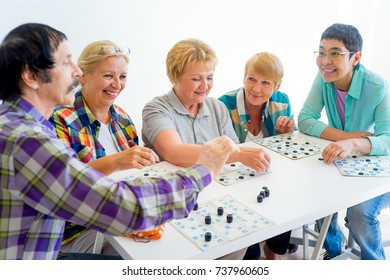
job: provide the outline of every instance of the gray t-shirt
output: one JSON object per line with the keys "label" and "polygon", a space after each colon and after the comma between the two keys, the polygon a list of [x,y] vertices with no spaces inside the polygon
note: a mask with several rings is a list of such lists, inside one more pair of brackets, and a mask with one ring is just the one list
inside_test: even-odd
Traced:
{"label": "gray t-shirt", "polygon": [[225,135],[232,139],[235,143],[239,143],[238,138],[233,128],[227,108],[222,102],[212,97],[207,97],[200,107],[200,109],[196,117],[187,111],[172,89],[167,94],[153,98],[150,102],[147,103],[143,109],[142,115],[143,119],[142,130],[142,138],[145,146],[153,149],[152,144],[159,133],[168,129],[175,129],[181,137],[182,143],[189,144],[201,144],[222,135]]}

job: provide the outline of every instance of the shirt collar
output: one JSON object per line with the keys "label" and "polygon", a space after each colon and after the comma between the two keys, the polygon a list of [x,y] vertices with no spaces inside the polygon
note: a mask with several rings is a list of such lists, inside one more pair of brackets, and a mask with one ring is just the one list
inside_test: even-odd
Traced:
{"label": "shirt collar", "polygon": [[245,104],[245,99],[244,88],[240,88],[236,96],[237,110],[238,113],[240,118],[240,122],[243,123],[248,123],[250,119],[249,113],[248,115],[247,112]]}
{"label": "shirt collar", "polygon": [[17,100],[12,103],[10,103],[12,108],[13,106],[14,108],[18,107],[21,109],[28,115],[38,122],[42,124],[51,130],[55,131],[54,130],[53,126],[32,104],[25,100],[21,98],[18,98]]}
{"label": "shirt collar", "polygon": [[[348,95],[356,99],[359,99],[362,92],[361,88],[362,88],[363,83],[363,79],[365,71],[364,67],[359,63],[354,70],[354,71],[352,79],[349,90],[348,91]],[[327,82],[321,77],[321,78],[326,86],[330,88],[333,86],[335,87],[334,82]],[[317,74],[320,75],[320,73]]]}
{"label": "shirt collar", "polygon": [[[250,121],[250,117],[248,113],[247,112],[245,102],[245,97],[244,88],[240,88],[238,91],[236,98],[237,108],[238,113],[240,118],[240,120],[242,123],[246,123]],[[263,115],[267,115],[268,111],[269,104],[269,100],[267,100],[265,106],[263,113]]]}
{"label": "shirt collar", "polygon": [[364,73],[365,71],[363,66],[359,63],[355,69],[353,75],[350,87],[348,91],[348,95],[349,95],[355,98],[355,99],[359,99],[362,92],[361,88],[362,88]]}
{"label": "shirt collar", "polygon": [[[74,106],[80,119],[84,126],[88,126],[95,125],[100,126],[100,123],[93,114],[85,102],[82,96],[82,91],[78,91],[75,95],[75,99]],[[118,115],[113,105],[110,108],[111,119],[115,121],[118,119]]]}

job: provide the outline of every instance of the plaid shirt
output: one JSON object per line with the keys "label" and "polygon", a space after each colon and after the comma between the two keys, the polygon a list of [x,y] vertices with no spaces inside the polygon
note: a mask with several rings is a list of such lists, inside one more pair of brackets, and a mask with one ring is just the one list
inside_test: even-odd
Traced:
{"label": "plaid shirt", "polygon": [[[105,156],[105,152],[104,148],[98,140],[101,124],[89,109],[82,96],[82,92],[80,91],[75,94],[75,100],[73,106],[61,106],[57,108],[49,119],[55,128],[58,137],[74,150],[80,160],[86,163]],[[126,114],[124,110],[117,106],[113,105],[110,109],[111,120],[109,126],[110,133],[118,150],[125,150],[139,143],[135,127],[130,117]],[[72,241],[88,229],[77,224],[67,222],[65,227],[63,240],[61,245],[64,245]]]}
{"label": "plaid shirt", "polygon": [[[102,157],[106,155],[103,147],[98,140],[99,133],[101,124],[92,113],[83,100],[81,90],[75,94],[74,106],[66,107],[61,106],[56,109],[50,119],[56,130],[58,137],[74,150],[80,160],[86,163]],[[117,149],[121,151],[138,144],[138,138],[135,127],[131,119],[124,110],[117,106],[113,105],[110,109],[111,119],[109,130],[110,131]]]}
{"label": "plaid shirt", "polygon": [[0,104],[0,232],[0,259],[56,259],[62,238],[65,220],[109,234],[120,235],[139,230],[149,229],[174,219],[185,217],[193,208],[198,194],[211,180],[210,174],[204,167],[197,165],[176,174],[167,174],[161,179],[145,178],[122,182],[115,182],[78,160],[73,150],[59,140],[51,124],[29,103],[20,99],[16,101]]}

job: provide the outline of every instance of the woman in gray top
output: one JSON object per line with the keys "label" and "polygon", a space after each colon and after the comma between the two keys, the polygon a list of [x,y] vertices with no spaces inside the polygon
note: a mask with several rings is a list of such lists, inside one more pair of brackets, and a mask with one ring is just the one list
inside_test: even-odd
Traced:
{"label": "woman in gray top", "polygon": [[[152,148],[157,152],[160,158],[179,166],[188,166],[194,163],[199,154],[200,148],[203,143],[221,135],[226,135],[235,142],[240,143],[232,125],[229,114],[225,105],[217,99],[208,96],[213,84],[213,76],[217,61],[215,53],[209,46],[200,40],[188,39],[177,42],[168,53],[166,61],[167,74],[173,86],[171,90],[165,95],[157,97],[147,103],[143,110],[142,136],[145,146]],[[268,170],[270,166],[270,157],[262,148],[241,147],[239,151],[232,154],[228,159],[227,163],[234,162],[240,162],[259,172]]]}

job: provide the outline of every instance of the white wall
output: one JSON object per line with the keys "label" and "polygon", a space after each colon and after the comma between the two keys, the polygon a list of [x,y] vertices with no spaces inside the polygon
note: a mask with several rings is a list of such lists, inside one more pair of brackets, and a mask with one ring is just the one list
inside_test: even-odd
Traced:
{"label": "white wall", "polygon": [[242,86],[243,68],[247,58],[260,51],[271,51],[278,55],[284,63],[285,75],[281,90],[289,94],[296,117],[310,88],[317,70],[312,52],[317,48],[322,31],[331,24],[338,22],[356,25],[364,38],[362,63],[390,81],[389,55],[390,47],[390,36],[387,29],[389,25],[390,0],[329,0],[325,1],[311,0],[200,0],[195,1],[179,0],[71,0],[64,1],[52,0],[0,0],[0,35],[1,39],[13,28],[22,23],[29,22],[39,22],[48,24],[67,34],[76,61],[81,51],[85,45],[95,40],[110,39],[120,44],[129,46],[131,50],[131,62],[129,70],[127,87],[118,98],[116,103],[121,106],[131,115],[140,135],[141,129],[141,112],[144,104],[153,97],[167,92],[171,86],[165,74],[165,58],[168,51],[174,43],[184,38],[193,37],[204,40],[214,48],[219,58],[219,64],[216,68],[214,86],[210,95],[218,97],[223,93]]}

